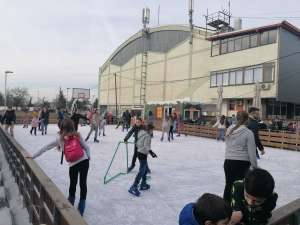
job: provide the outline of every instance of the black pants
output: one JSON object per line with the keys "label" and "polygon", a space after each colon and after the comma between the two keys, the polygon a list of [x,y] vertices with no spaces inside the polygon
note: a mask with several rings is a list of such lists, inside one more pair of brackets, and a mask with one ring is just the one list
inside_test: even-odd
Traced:
{"label": "black pants", "polygon": [[32,127],[30,131],[31,135],[33,131],[35,136],[36,134],[37,127]]}
{"label": "black pants", "polygon": [[225,200],[230,203],[231,199],[231,192],[233,183],[237,180],[240,180],[244,178],[245,174],[250,167],[250,163],[249,161],[231,160],[226,159],[224,163],[224,167],[225,177],[226,183],[223,196],[224,200]]}
{"label": "black pants", "polygon": [[134,168],[135,166],[135,165],[137,158],[138,154],[136,144],[134,147],[134,153],[132,159],[131,165],[130,168]]}
{"label": "black pants", "polygon": [[173,125],[171,125],[169,131],[168,138],[170,141],[170,137],[173,141]]}
{"label": "black pants", "polygon": [[89,161],[90,160],[86,159],[71,167],[69,169],[70,184],[69,189],[69,197],[71,197],[75,198],[76,189],[78,178],[78,173],[80,177],[80,199],[86,200],[87,190],[87,178],[89,166]]}

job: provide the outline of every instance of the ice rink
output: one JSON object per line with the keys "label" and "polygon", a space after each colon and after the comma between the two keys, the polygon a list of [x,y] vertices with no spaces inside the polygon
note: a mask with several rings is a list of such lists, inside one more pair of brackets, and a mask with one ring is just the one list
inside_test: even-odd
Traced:
{"label": "ice rink", "polygon": [[[149,182],[151,189],[141,193],[140,197],[131,196],[127,191],[133,181],[139,166],[139,162],[130,174],[118,177],[108,184],[103,185],[103,178],[118,142],[127,134],[120,129],[116,130],[114,126],[107,126],[106,137],[99,137],[100,143],[93,143],[93,137],[87,142],[91,149],[91,157],[88,181],[88,190],[86,211],[84,217],[89,225],[97,225],[101,224],[110,225],[173,225],[178,224],[178,216],[180,211],[185,204],[194,201],[205,192],[213,193],[222,196],[224,187],[224,178],[223,165],[225,144],[212,139],[188,136],[175,137],[174,142],[160,141],[161,132],[155,132],[152,147],[159,157],[155,159],[149,157],[149,166],[152,172]],[[296,152],[270,148],[266,148],[266,153],[259,162],[259,166],[270,171],[276,182],[276,191],[280,195],[276,206],[281,206],[295,199],[300,197],[300,152]],[[35,160],[67,197],[69,181],[68,174],[68,166],[66,162],[60,165],[61,153],[54,149],[45,153]],[[48,129],[48,134],[43,137],[39,131],[37,136],[31,136],[28,129],[24,129],[20,126],[15,126],[15,137],[20,144],[32,154],[55,138],[58,130],[57,126],[51,125]],[[116,160],[113,164],[111,174],[125,170],[126,155],[124,145],[122,145],[120,151],[116,156]],[[78,127],[84,139],[87,134],[89,127]],[[129,146],[130,161],[133,150],[133,146]],[[79,186],[76,193],[79,199]]]}

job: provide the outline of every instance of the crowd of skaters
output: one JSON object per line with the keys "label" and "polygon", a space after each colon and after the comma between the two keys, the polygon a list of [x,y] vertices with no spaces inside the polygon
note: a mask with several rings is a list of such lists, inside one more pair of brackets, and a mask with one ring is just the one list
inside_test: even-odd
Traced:
{"label": "crowd of skaters", "polygon": [[[230,122],[222,116],[214,126],[218,128],[218,140],[225,140],[225,156],[224,163],[225,185],[223,197],[208,193],[202,195],[197,201],[187,204],[179,214],[179,224],[184,225],[235,224],[257,224],[261,225],[266,224],[271,215],[271,211],[275,208],[278,195],[274,192],[275,182],[271,174],[258,166],[258,159],[257,148],[264,154],[264,149],[259,139],[258,133],[259,109],[252,106],[248,112],[239,112]],[[82,216],[85,209],[87,190],[86,181],[91,157],[89,147],[86,142],[94,131],[94,142],[100,142],[97,138],[98,131],[101,126],[101,121],[108,117],[101,119],[98,109],[90,109],[86,115],[82,115],[75,111],[70,117],[62,110],[58,110],[58,125],[60,130],[57,138],[37,151],[31,158],[35,158],[47,151],[56,147],[65,150],[75,148],[78,154],[69,155],[65,152],[65,157],[69,164],[69,172],[70,182],[68,199],[73,206],[75,202],[75,194],[78,177],[80,177],[80,198],[78,204],[78,209]],[[131,135],[134,135],[134,153],[131,166],[127,169],[129,173],[135,166],[136,160],[139,160],[139,169],[133,182],[128,191],[135,196],[140,196],[140,191],[150,190],[150,186],[147,182],[147,174],[151,172],[146,158],[150,154],[154,159],[158,156],[152,151],[151,141],[153,137],[154,119],[151,111],[145,121],[136,116],[132,116],[127,110],[122,116],[122,130],[129,131],[123,141],[127,142]],[[164,117],[162,123],[162,133],[161,142],[164,138],[164,133],[168,133],[168,141],[174,140],[174,130],[180,135],[183,122],[180,115],[173,113]],[[49,112],[46,107],[39,111],[32,113],[31,124],[33,128],[38,126],[43,135],[47,134],[47,126],[49,122]],[[5,129],[12,128],[16,120],[14,111],[10,107],[2,118],[6,121]],[[90,127],[90,132],[84,140],[78,131],[79,119],[86,120]]]}

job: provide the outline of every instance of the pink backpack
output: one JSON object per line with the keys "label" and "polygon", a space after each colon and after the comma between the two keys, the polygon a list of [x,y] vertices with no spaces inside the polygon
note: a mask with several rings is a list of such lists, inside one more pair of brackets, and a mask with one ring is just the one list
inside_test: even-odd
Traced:
{"label": "pink backpack", "polygon": [[84,154],[83,150],[81,146],[79,137],[77,136],[70,136],[64,138],[64,154],[67,162],[71,162],[71,163],[76,161],[80,159]]}

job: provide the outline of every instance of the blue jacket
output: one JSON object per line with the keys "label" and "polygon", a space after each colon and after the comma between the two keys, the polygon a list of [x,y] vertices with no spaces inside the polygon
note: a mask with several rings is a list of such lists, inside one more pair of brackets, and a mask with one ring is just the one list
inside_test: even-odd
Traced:
{"label": "blue jacket", "polygon": [[184,207],[180,213],[179,218],[179,225],[200,225],[196,220],[194,215],[193,212],[194,207],[195,203],[189,203]]}

